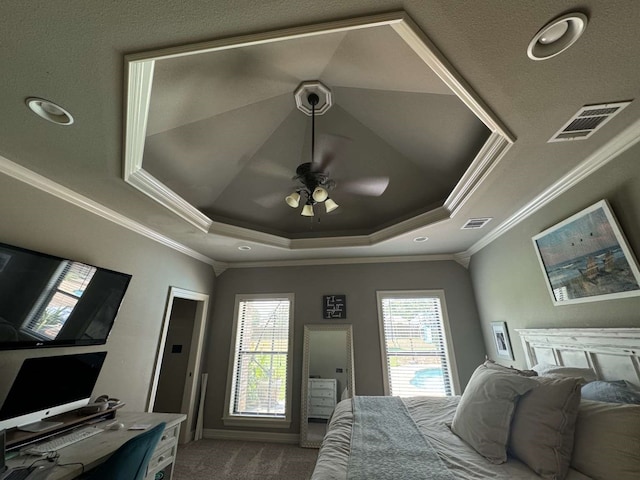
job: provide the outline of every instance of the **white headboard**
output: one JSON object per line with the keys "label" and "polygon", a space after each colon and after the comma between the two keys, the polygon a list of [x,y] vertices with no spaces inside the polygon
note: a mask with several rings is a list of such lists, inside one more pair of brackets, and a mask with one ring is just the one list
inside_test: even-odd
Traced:
{"label": "white headboard", "polygon": [[640,328],[555,328],[553,329],[515,329],[521,338],[527,362],[529,367],[541,363],[578,367],[589,367],[593,369],[600,380],[626,380],[640,387]]}

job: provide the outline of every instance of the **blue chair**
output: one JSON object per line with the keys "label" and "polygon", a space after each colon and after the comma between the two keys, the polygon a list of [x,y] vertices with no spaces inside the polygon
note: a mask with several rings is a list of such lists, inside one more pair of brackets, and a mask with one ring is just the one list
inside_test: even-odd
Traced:
{"label": "blue chair", "polygon": [[163,422],[153,428],[129,440],[121,446],[104,462],[81,477],[84,480],[142,480],[145,475],[147,467],[156,446],[166,426]]}

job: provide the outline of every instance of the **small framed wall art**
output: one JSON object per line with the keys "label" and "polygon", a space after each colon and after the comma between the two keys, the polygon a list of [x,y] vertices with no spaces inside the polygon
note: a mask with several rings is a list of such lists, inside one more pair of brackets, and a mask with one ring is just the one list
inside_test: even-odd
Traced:
{"label": "small framed wall art", "polygon": [[620,298],[640,295],[640,273],[637,262],[606,200],[602,200],[533,237],[534,246],[545,277],[547,288],[555,305],[559,305]]}
{"label": "small framed wall art", "polygon": [[496,347],[497,355],[502,358],[513,360],[514,358],[508,333],[506,322],[492,322],[491,326]]}
{"label": "small framed wall art", "polygon": [[323,295],[323,319],[346,319],[346,295]]}

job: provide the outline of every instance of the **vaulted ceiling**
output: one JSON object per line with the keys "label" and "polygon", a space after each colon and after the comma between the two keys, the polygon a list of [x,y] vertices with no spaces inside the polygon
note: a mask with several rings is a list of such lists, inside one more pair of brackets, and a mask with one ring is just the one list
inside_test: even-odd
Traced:
{"label": "vaulted ceiling", "polygon": [[[98,204],[142,233],[161,238],[200,258],[246,264],[273,261],[319,261],[323,259],[431,255],[469,255],[531,210],[554,188],[558,191],[594,163],[602,164],[611,146],[637,138],[640,109],[635,101],[587,140],[555,143],[546,142],[581,106],[632,100],[639,95],[636,64],[640,46],[634,28],[640,13],[639,2],[584,2],[575,8],[588,16],[586,33],[567,51],[545,61],[532,61],[526,55],[527,44],[542,26],[567,11],[555,2],[376,2],[357,0],[350,2],[183,2],[178,6],[147,0],[103,5],[68,2],[64,9],[45,4],[34,10],[17,1],[3,7],[0,53],[7,80],[0,91],[0,170],[17,178],[29,178],[23,167]],[[337,185],[329,194],[341,207],[328,214],[317,208],[311,219],[286,205],[283,198],[295,188],[295,167],[311,159],[311,118],[296,108],[293,93],[301,82],[319,80],[331,90],[333,106],[316,120],[316,145],[332,153],[327,172]],[[58,102],[75,116],[75,124],[65,127],[50,124],[33,115],[23,103],[31,95]],[[460,230],[467,218],[492,217],[482,230]],[[385,191],[365,187],[380,178],[389,180]]]}

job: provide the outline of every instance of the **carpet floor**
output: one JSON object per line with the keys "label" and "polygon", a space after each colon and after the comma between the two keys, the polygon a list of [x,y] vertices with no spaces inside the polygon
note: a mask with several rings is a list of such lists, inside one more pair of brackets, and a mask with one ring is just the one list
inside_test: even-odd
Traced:
{"label": "carpet floor", "polygon": [[296,445],[273,443],[201,439],[202,440],[179,446],[176,459],[173,480],[283,480],[306,480],[310,478],[317,458],[318,449],[301,448]]}

